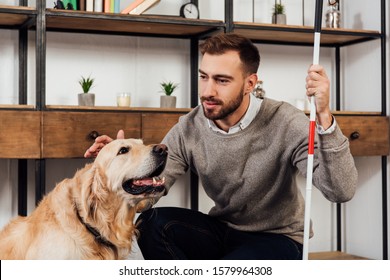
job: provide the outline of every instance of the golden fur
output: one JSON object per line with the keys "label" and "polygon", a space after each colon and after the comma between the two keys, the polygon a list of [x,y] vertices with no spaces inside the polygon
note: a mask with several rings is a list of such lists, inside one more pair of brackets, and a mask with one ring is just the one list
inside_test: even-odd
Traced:
{"label": "golden fur", "polygon": [[[82,169],[78,171],[72,179],[66,179],[59,183],[41,202],[30,216],[14,218],[0,233],[0,259],[125,259],[131,251],[131,244],[136,231],[133,221],[137,211],[136,207],[143,201],[153,199],[162,195],[161,190],[138,194],[134,195],[126,192],[122,186],[125,181],[135,178],[141,178],[151,175],[158,165],[165,165],[166,155],[166,150],[163,151],[162,159],[154,159],[159,156],[153,150],[154,146],[144,146],[141,140],[129,139],[119,139],[113,141],[102,149],[93,163],[88,164]],[[99,242],[87,228],[83,222],[94,228],[111,246],[104,242]]]}

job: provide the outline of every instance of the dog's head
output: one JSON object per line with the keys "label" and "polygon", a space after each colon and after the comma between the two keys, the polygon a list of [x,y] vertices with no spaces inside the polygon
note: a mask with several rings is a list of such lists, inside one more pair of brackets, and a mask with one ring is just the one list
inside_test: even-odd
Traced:
{"label": "dog's head", "polygon": [[159,177],[165,167],[167,159],[167,148],[164,144],[152,145],[144,145],[141,139],[117,139],[106,145],[99,153],[94,164],[104,171],[109,186],[111,186],[112,190],[123,194],[127,201],[131,204],[136,204],[141,200],[147,198],[155,198],[161,196],[165,189],[164,185],[165,179]]}

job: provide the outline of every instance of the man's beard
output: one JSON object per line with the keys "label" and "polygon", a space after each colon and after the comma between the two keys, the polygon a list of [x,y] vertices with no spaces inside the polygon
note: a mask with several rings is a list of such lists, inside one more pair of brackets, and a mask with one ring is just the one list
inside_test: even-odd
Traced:
{"label": "man's beard", "polygon": [[[201,97],[201,102],[203,109],[203,110],[205,117],[211,120],[219,120],[224,119],[236,111],[237,109],[241,104],[243,100],[243,95],[244,91],[242,87],[239,95],[235,98],[236,99],[230,100],[225,106],[224,102],[218,99],[212,98],[214,97],[209,98]],[[205,101],[210,101],[215,103],[220,106],[220,110],[207,110],[203,105],[204,100]]]}

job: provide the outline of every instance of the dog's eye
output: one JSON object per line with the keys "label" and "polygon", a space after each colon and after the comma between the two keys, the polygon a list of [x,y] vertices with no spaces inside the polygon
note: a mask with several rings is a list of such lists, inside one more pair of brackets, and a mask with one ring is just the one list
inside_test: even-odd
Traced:
{"label": "dog's eye", "polygon": [[118,150],[118,155],[125,154],[129,152],[129,147],[121,147],[119,151]]}

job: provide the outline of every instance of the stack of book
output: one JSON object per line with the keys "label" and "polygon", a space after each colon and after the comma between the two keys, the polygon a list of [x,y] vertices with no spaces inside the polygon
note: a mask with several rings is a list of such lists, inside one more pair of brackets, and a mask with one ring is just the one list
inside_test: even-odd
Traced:
{"label": "stack of book", "polygon": [[68,10],[78,10],[82,11],[99,12],[104,12],[119,13],[120,11],[120,0],[62,0],[55,2],[55,7],[57,8],[59,7],[58,2],[62,2],[64,8]]}
{"label": "stack of book", "polygon": [[96,12],[119,13],[126,14],[139,15],[143,13],[161,1],[159,0],[134,0],[124,9],[120,12],[120,0],[62,0],[64,5],[65,9],[71,9],[76,10]]}

